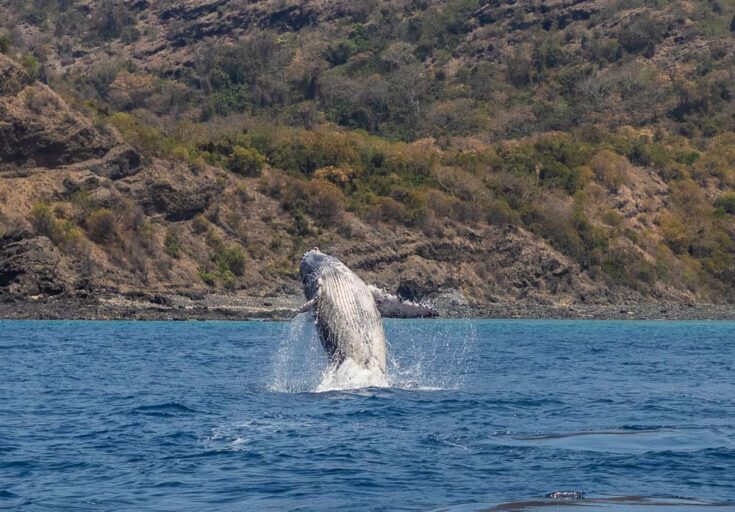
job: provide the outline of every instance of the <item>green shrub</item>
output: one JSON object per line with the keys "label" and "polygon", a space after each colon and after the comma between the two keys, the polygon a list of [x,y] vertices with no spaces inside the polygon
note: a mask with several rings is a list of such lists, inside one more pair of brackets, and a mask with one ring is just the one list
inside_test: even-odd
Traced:
{"label": "green shrub", "polygon": [[617,227],[621,226],[624,218],[617,210],[613,209],[608,209],[604,211],[601,217],[606,224],[610,226]]}
{"label": "green shrub", "polygon": [[660,169],[667,167],[671,160],[670,154],[665,146],[659,143],[651,143],[645,138],[639,138],[634,143],[628,157],[635,163],[645,166],[654,166]]}
{"label": "green shrub", "polygon": [[661,234],[665,242],[674,253],[681,255],[688,251],[692,241],[692,234],[686,223],[676,216],[666,213],[659,218],[659,222],[661,229]]}
{"label": "green shrub", "polygon": [[338,222],[343,213],[345,201],[343,193],[337,186],[330,182],[318,179],[310,181],[307,185],[307,190],[308,198],[306,206],[308,213],[317,220],[320,225],[325,226],[331,226]]}
{"label": "green shrub", "polygon": [[344,211],[345,203],[345,198],[342,190],[333,183],[322,179],[316,179],[308,181],[293,179],[282,185],[281,202],[285,210],[293,212],[305,212],[315,219],[319,225],[326,227],[333,226],[341,217]]}
{"label": "green shrub", "polygon": [[617,192],[622,185],[628,181],[628,161],[623,157],[612,151],[606,149],[601,151],[591,160],[590,164],[594,172],[598,182],[607,188],[610,192]]}
{"label": "green shrub", "polygon": [[10,40],[8,36],[6,35],[0,35],[0,53],[4,53],[3,54],[7,53],[10,47]]}
{"label": "green shrub", "polygon": [[221,251],[216,257],[220,273],[223,275],[228,272],[236,276],[243,276],[245,269],[245,253],[240,247],[232,246]]}
{"label": "green shrub", "polygon": [[192,229],[194,233],[199,234],[205,233],[209,228],[209,221],[203,215],[199,214],[193,219],[192,224]]}
{"label": "green shrub", "polygon": [[647,261],[632,249],[627,249],[619,247],[607,251],[602,263],[602,267],[608,277],[613,283],[629,286],[635,289],[640,289],[646,285],[652,285],[657,279],[656,267]]}
{"label": "green shrub", "polygon": [[123,37],[124,42],[129,43],[137,39],[137,32],[134,27],[135,19],[124,3],[118,0],[101,0],[93,12],[91,18],[91,27],[95,35],[102,40],[109,40]]}
{"label": "green shrub", "polygon": [[179,145],[175,145],[171,151],[171,157],[175,159],[183,161],[187,161],[190,159],[190,155],[189,150],[183,146]]}
{"label": "green shrub", "polygon": [[727,213],[735,215],[735,192],[726,192],[716,199],[715,203],[715,207],[723,209]]}
{"label": "green shrub", "polygon": [[357,51],[357,47],[356,43],[350,40],[342,40],[331,44],[328,47],[325,54],[326,59],[333,65],[338,65],[343,64]]}
{"label": "green shrub", "polygon": [[488,223],[497,225],[510,224],[516,224],[520,222],[520,218],[518,213],[512,209],[506,200],[502,198],[500,198],[491,202],[486,209],[486,218]]}
{"label": "green shrub", "polygon": [[301,238],[313,235],[313,231],[310,226],[309,221],[302,211],[298,209],[293,209],[291,213],[293,220],[293,226],[287,227],[287,232],[293,236]]}
{"label": "green shrub", "polygon": [[564,64],[566,57],[564,50],[560,43],[556,41],[547,40],[540,44],[537,44],[534,48],[532,56],[533,65],[538,72],[542,72],[548,68],[553,68]]}
{"label": "green shrub", "polygon": [[56,245],[65,250],[71,249],[79,243],[82,235],[78,227],[72,222],[68,220],[60,220],[56,218],[50,206],[46,203],[38,203],[31,209],[31,223],[36,233],[48,237]]}
{"label": "green shrub", "polygon": [[545,158],[539,173],[539,180],[543,185],[552,186],[557,186],[566,189],[568,193],[573,195],[582,185],[582,175],[579,169],[571,169],[556,160]]}
{"label": "green shrub", "polygon": [[228,168],[235,173],[247,176],[259,176],[266,159],[261,153],[254,149],[236,145],[233,149],[228,162]]}
{"label": "green shrub", "polygon": [[77,245],[81,241],[82,237],[81,231],[74,223],[69,220],[57,220],[56,223],[54,242],[63,249],[69,249]]}
{"label": "green shrub", "polygon": [[164,249],[166,254],[173,258],[178,259],[180,256],[180,252],[181,248],[180,241],[176,232],[174,228],[169,228],[166,233],[166,236],[164,242]]}
{"label": "green shrub", "polygon": [[522,87],[527,85],[531,82],[532,76],[532,64],[531,57],[522,51],[517,49],[514,54],[507,59],[506,64],[506,75],[509,83],[517,87]]}
{"label": "green shrub", "polygon": [[158,130],[150,126],[145,125],[134,116],[127,113],[118,112],[107,118],[107,121],[118,130],[127,141],[146,155],[159,157],[170,156],[177,144],[172,140],[167,138]]}
{"label": "green shrub", "polygon": [[216,277],[215,273],[204,271],[203,270],[199,272],[199,276],[202,281],[207,285],[210,286],[214,286],[216,283]]}
{"label": "green shrub", "polygon": [[631,22],[627,23],[620,32],[618,39],[623,48],[630,53],[636,53],[645,50],[649,50],[659,43],[663,35],[666,26],[659,20],[654,19],[649,13],[642,13],[634,18]]}
{"label": "green shrub", "polygon": [[234,273],[228,270],[220,271],[219,277],[221,281],[223,287],[228,290],[234,290],[236,285],[236,281]]}
{"label": "green shrub", "polygon": [[[244,111],[250,99],[249,92],[246,85],[229,85],[221,90],[218,90],[212,93],[210,98],[212,111],[219,115],[225,116],[231,113],[238,113]],[[202,114],[203,120],[207,120],[212,115],[206,110]]]}
{"label": "green shrub", "polygon": [[32,79],[38,78],[39,73],[40,69],[40,65],[37,59],[31,54],[25,54],[21,59],[21,64],[25,69],[28,73]]}
{"label": "green shrub", "polygon": [[112,212],[108,209],[104,208],[100,208],[90,214],[85,223],[90,239],[98,243],[108,243],[114,241],[117,236],[117,222]]}
{"label": "green shrub", "polygon": [[698,151],[688,151],[686,152],[680,152],[676,154],[675,159],[678,162],[684,165],[690,166],[700,159],[701,155]]}
{"label": "green shrub", "polygon": [[38,203],[31,209],[31,223],[36,233],[47,237],[53,239],[55,231],[55,223],[56,221],[51,208],[47,203]]}
{"label": "green shrub", "polygon": [[406,223],[408,218],[408,213],[404,205],[397,201],[389,197],[379,197],[371,209],[366,216],[367,221],[373,223],[383,222],[391,224],[398,223]]}
{"label": "green shrub", "polygon": [[245,262],[246,256],[243,250],[238,246],[225,247],[223,242],[217,235],[210,231],[207,237],[207,243],[213,251],[211,259],[216,265],[216,270],[201,270],[199,274],[201,279],[209,286],[215,286],[218,282],[226,289],[231,290],[235,288],[236,282],[236,276],[243,276],[245,269]]}

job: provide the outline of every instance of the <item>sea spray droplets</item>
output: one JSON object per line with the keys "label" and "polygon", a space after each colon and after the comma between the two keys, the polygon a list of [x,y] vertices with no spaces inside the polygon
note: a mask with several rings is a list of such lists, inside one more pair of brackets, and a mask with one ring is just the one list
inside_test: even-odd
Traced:
{"label": "sea spray droplets", "polygon": [[[313,324],[313,316],[302,313],[289,323],[280,346],[274,355],[273,370],[269,388],[275,391],[288,392],[317,392],[375,387],[390,387],[406,389],[457,389],[461,386],[468,371],[477,339],[474,324],[470,321],[465,322],[436,320],[386,320],[386,335],[388,346],[388,360],[385,377],[378,369],[364,369],[348,359],[338,370],[330,366]],[[431,325],[433,334],[427,338],[426,325]]]}
{"label": "sea spray droplets", "polygon": [[328,365],[327,357],[319,341],[314,325],[312,315],[308,313],[303,313],[296,316],[292,321],[287,324],[279,347],[274,356],[272,373],[269,388],[274,391],[285,392],[304,392],[313,391],[321,381],[321,377]]}
{"label": "sea spray droplets", "polygon": [[[461,387],[467,374],[476,345],[477,337],[475,326],[472,321],[420,320],[404,321],[388,320],[386,324],[386,337],[388,345],[388,365],[387,372],[392,387],[408,389],[420,388],[445,389],[457,389]],[[430,325],[432,334],[427,337],[427,325]]]}

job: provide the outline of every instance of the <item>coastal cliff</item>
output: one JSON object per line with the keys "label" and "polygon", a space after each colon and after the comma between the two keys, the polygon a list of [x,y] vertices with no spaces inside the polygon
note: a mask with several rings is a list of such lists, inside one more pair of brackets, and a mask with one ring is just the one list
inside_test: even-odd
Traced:
{"label": "coastal cliff", "polygon": [[0,317],[76,317],[207,318],[288,317],[302,299],[296,270],[300,256],[314,245],[339,257],[367,281],[411,300],[431,300],[448,315],[591,317],[730,317],[735,293],[735,174],[732,164],[735,139],[733,3],[725,1],[703,7],[675,1],[660,8],[649,2],[468,2],[191,2],[122,2],[62,2],[0,6],[8,22],[0,34],[0,156]]}

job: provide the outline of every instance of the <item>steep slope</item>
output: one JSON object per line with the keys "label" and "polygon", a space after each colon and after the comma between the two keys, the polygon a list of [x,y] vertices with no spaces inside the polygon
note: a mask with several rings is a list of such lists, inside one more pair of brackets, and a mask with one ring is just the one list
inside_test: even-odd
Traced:
{"label": "steep slope", "polygon": [[[19,165],[8,159],[0,183],[0,218],[3,222],[0,284],[7,297],[52,296],[86,297],[92,294],[200,294],[208,290],[199,273],[222,257],[232,259],[225,264],[239,281],[230,287],[254,294],[299,294],[290,258],[304,248],[289,242],[288,230],[294,219],[284,213],[279,203],[255,190],[256,179],[240,177],[206,165],[196,169],[182,162],[172,165],[155,159],[141,164],[139,156],[110,128],[99,129],[45,86],[32,82],[14,62],[0,56],[2,74],[18,76],[18,86],[4,89],[1,99],[4,126],[12,126],[17,141],[25,156]],[[459,229],[438,241],[406,229],[374,229],[348,213],[337,230],[324,230],[314,239],[341,256],[367,279],[412,297],[422,298],[456,293],[496,300],[534,299],[548,302],[551,293],[559,300],[573,301],[581,293],[601,293],[573,262],[520,228],[480,226],[476,229]],[[33,99],[44,94],[43,110],[35,116]],[[245,235],[230,223],[247,222]],[[35,143],[22,145],[24,137],[33,139]],[[64,128],[54,125],[54,120],[64,120]],[[339,234],[349,228],[349,240]],[[77,151],[82,136],[88,141]],[[249,248],[247,256],[240,246]]]}
{"label": "steep slope", "polygon": [[731,303],[735,298],[735,101],[734,1],[668,2],[593,0],[520,1],[291,1],[189,0],[181,2],[39,0],[31,3],[0,2],[7,28],[0,37],[0,75],[0,288],[10,301],[32,297],[125,297],[176,307],[196,307],[211,298],[218,307],[260,296],[259,308],[276,298],[300,295],[295,273],[299,256],[313,245],[337,254],[369,280],[411,298],[431,298],[452,306],[611,304],[636,302]]}

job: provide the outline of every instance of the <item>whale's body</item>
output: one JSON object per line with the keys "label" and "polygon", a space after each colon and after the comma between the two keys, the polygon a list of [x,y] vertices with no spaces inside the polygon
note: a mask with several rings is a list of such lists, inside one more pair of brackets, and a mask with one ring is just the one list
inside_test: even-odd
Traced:
{"label": "whale's body", "polygon": [[323,346],[331,361],[341,365],[348,358],[353,360],[358,366],[385,370],[386,356],[385,337],[381,317],[371,290],[357,275],[336,258],[316,251],[311,251],[302,258],[301,273],[306,297],[312,304],[318,333]]}
{"label": "whale's body", "polygon": [[301,261],[300,273],[307,302],[301,311],[310,310],[314,314],[317,330],[322,344],[331,361],[338,367],[349,359],[361,367],[385,371],[386,361],[386,341],[379,307],[383,307],[388,311],[402,311],[401,316],[436,316],[436,311],[429,306],[403,301],[374,287],[366,285],[358,276],[338,259],[315,249],[306,253]]}

